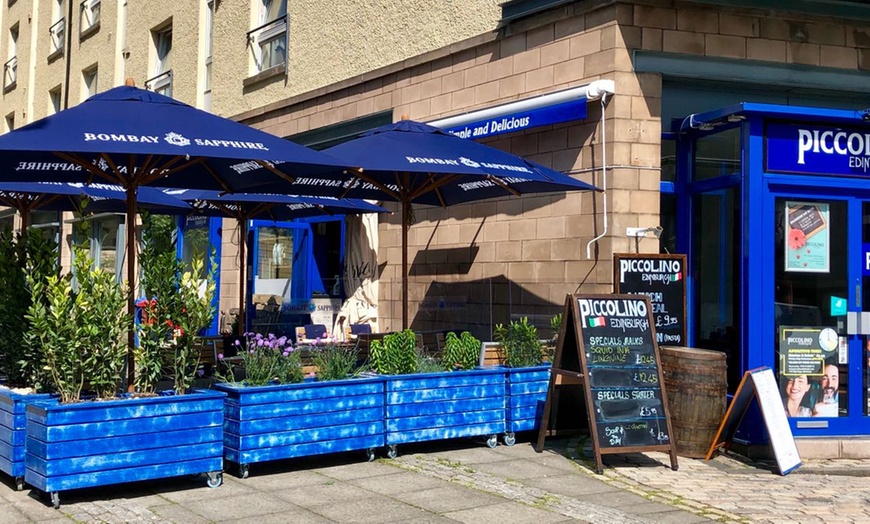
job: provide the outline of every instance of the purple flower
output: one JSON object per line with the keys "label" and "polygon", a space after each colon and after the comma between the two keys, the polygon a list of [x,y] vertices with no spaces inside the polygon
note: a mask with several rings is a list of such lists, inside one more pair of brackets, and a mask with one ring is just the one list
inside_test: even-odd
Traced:
{"label": "purple flower", "polygon": [[199,377],[203,377],[205,374],[205,370],[203,369],[199,369],[197,370],[197,374]]}
{"label": "purple flower", "polygon": [[234,345],[237,347],[241,345],[240,341],[237,338],[234,342]]}
{"label": "purple flower", "polygon": [[290,351],[286,350],[283,352],[283,356],[286,357],[288,357],[290,353]]}
{"label": "purple flower", "polygon": [[249,352],[252,356],[253,355],[255,354],[255,350],[254,349],[250,349]]}
{"label": "purple flower", "polygon": [[222,360],[224,359],[224,355],[223,353],[219,353],[217,356],[218,360]]}
{"label": "purple flower", "polygon": [[261,337],[257,341],[257,345],[258,347],[262,347],[264,344],[264,342]]}

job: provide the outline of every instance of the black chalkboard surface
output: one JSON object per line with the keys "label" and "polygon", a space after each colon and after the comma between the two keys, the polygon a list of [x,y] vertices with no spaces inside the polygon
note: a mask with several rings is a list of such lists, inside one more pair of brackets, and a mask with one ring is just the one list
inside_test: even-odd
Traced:
{"label": "black chalkboard surface", "polygon": [[686,340],[686,256],[682,254],[614,254],[614,293],[644,294],[650,298],[651,311],[657,334],[657,342],[661,344],[683,346]]}
{"label": "black chalkboard surface", "polygon": [[551,399],[555,387],[569,380],[581,381],[585,387],[591,435],[598,473],[603,472],[601,454],[646,451],[670,451],[672,469],[677,469],[676,449],[673,442],[656,334],[649,298],[645,295],[617,295],[568,295],[554,359],[548,396],[541,420],[541,431],[536,449],[543,450],[543,439],[546,431]]}

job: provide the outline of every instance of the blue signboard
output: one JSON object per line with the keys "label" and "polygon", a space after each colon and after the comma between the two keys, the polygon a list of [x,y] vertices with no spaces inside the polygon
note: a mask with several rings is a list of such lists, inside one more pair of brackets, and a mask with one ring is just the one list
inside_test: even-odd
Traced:
{"label": "blue signboard", "polygon": [[570,101],[515,113],[491,118],[454,127],[442,129],[445,131],[463,138],[476,139],[506,133],[514,132],[539,126],[586,119],[587,113],[587,104],[586,99],[577,99]]}
{"label": "blue signboard", "polygon": [[837,127],[808,124],[787,124],[769,123],[766,128],[767,148],[766,152],[767,170],[771,172],[799,173],[833,175],[870,176],[870,129]]}

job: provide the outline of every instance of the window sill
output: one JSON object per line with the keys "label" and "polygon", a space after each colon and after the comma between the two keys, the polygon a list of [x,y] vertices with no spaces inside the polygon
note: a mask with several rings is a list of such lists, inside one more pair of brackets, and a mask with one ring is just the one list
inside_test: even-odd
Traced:
{"label": "window sill", "polygon": [[9,92],[15,89],[17,85],[17,80],[16,80],[5,86],[3,90],[4,94]]}
{"label": "window sill", "polygon": [[85,40],[91,36],[99,31],[100,27],[100,23],[98,20],[96,23],[84,30],[80,32],[80,36],[79,38],[80,42]]}
{"label": "window sill", "polygon": [[279,64],[247,78],[243,79],[243,88],[247,88],[254,85],[277,76],[283,76],[286,70],[284,64]]}
{"label": "window sill", "polygon": [[48,55],[47,60],[49,64],[53,62],[64,55],[64,50],[65,49],[61,48],[54,51]]}

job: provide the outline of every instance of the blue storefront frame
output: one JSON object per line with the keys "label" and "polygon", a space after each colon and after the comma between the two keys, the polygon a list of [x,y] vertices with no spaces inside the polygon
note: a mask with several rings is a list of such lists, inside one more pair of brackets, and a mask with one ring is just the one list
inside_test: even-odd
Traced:
{"label": "blue storefront frame", "polygon": [[[775,323],[775,252],[776,202],[778,198],[844,201],[847,207],[847,288],[849,312],[861,311],[861,290],[853,281],[861,278],[863,203],[870,200],[870,174],[844,166],[840,159],[805,159],[804,165],[783,157],[787,154],[794,154],[797,148],[782,138],[800,125],[800,140],[830,131],[821,149],[856,150],[863,146],[862,155],[870,159],[870,125],[868,112],[804,107],[746,103],[685,118],[673,131],[679,134],[677,181],[673,184],[677,197],[678,249],[688,254],[688,304],[694,304],[697,279],[717,276],[698,275],[693,263],[693,206],[698,195],[723,188],[738,186],[741,210],[741,223],[732,225],[740,230],[739,298],[741,330],[739,354],[740,373],[761,366],[778,367],[771,336]],[[848,365],[848,415],[836,418],[789,419],[795,437],[870,435],[870,417],[865,416],[866,400],[863,336],[849,334]],[[692,182],[691,177],[693,153],[696,139],[737,126],[741,130],[740,175]],[[695,308],[689,306],[688,341],[697,341]],[[764,440],[759,432],[748,431],[743,434],[750,441]],[[821,166],[834,173],[812,173]],[[858,135],[866,135],[865,145]],[[769,129],[775,136],[766,136]]]}

